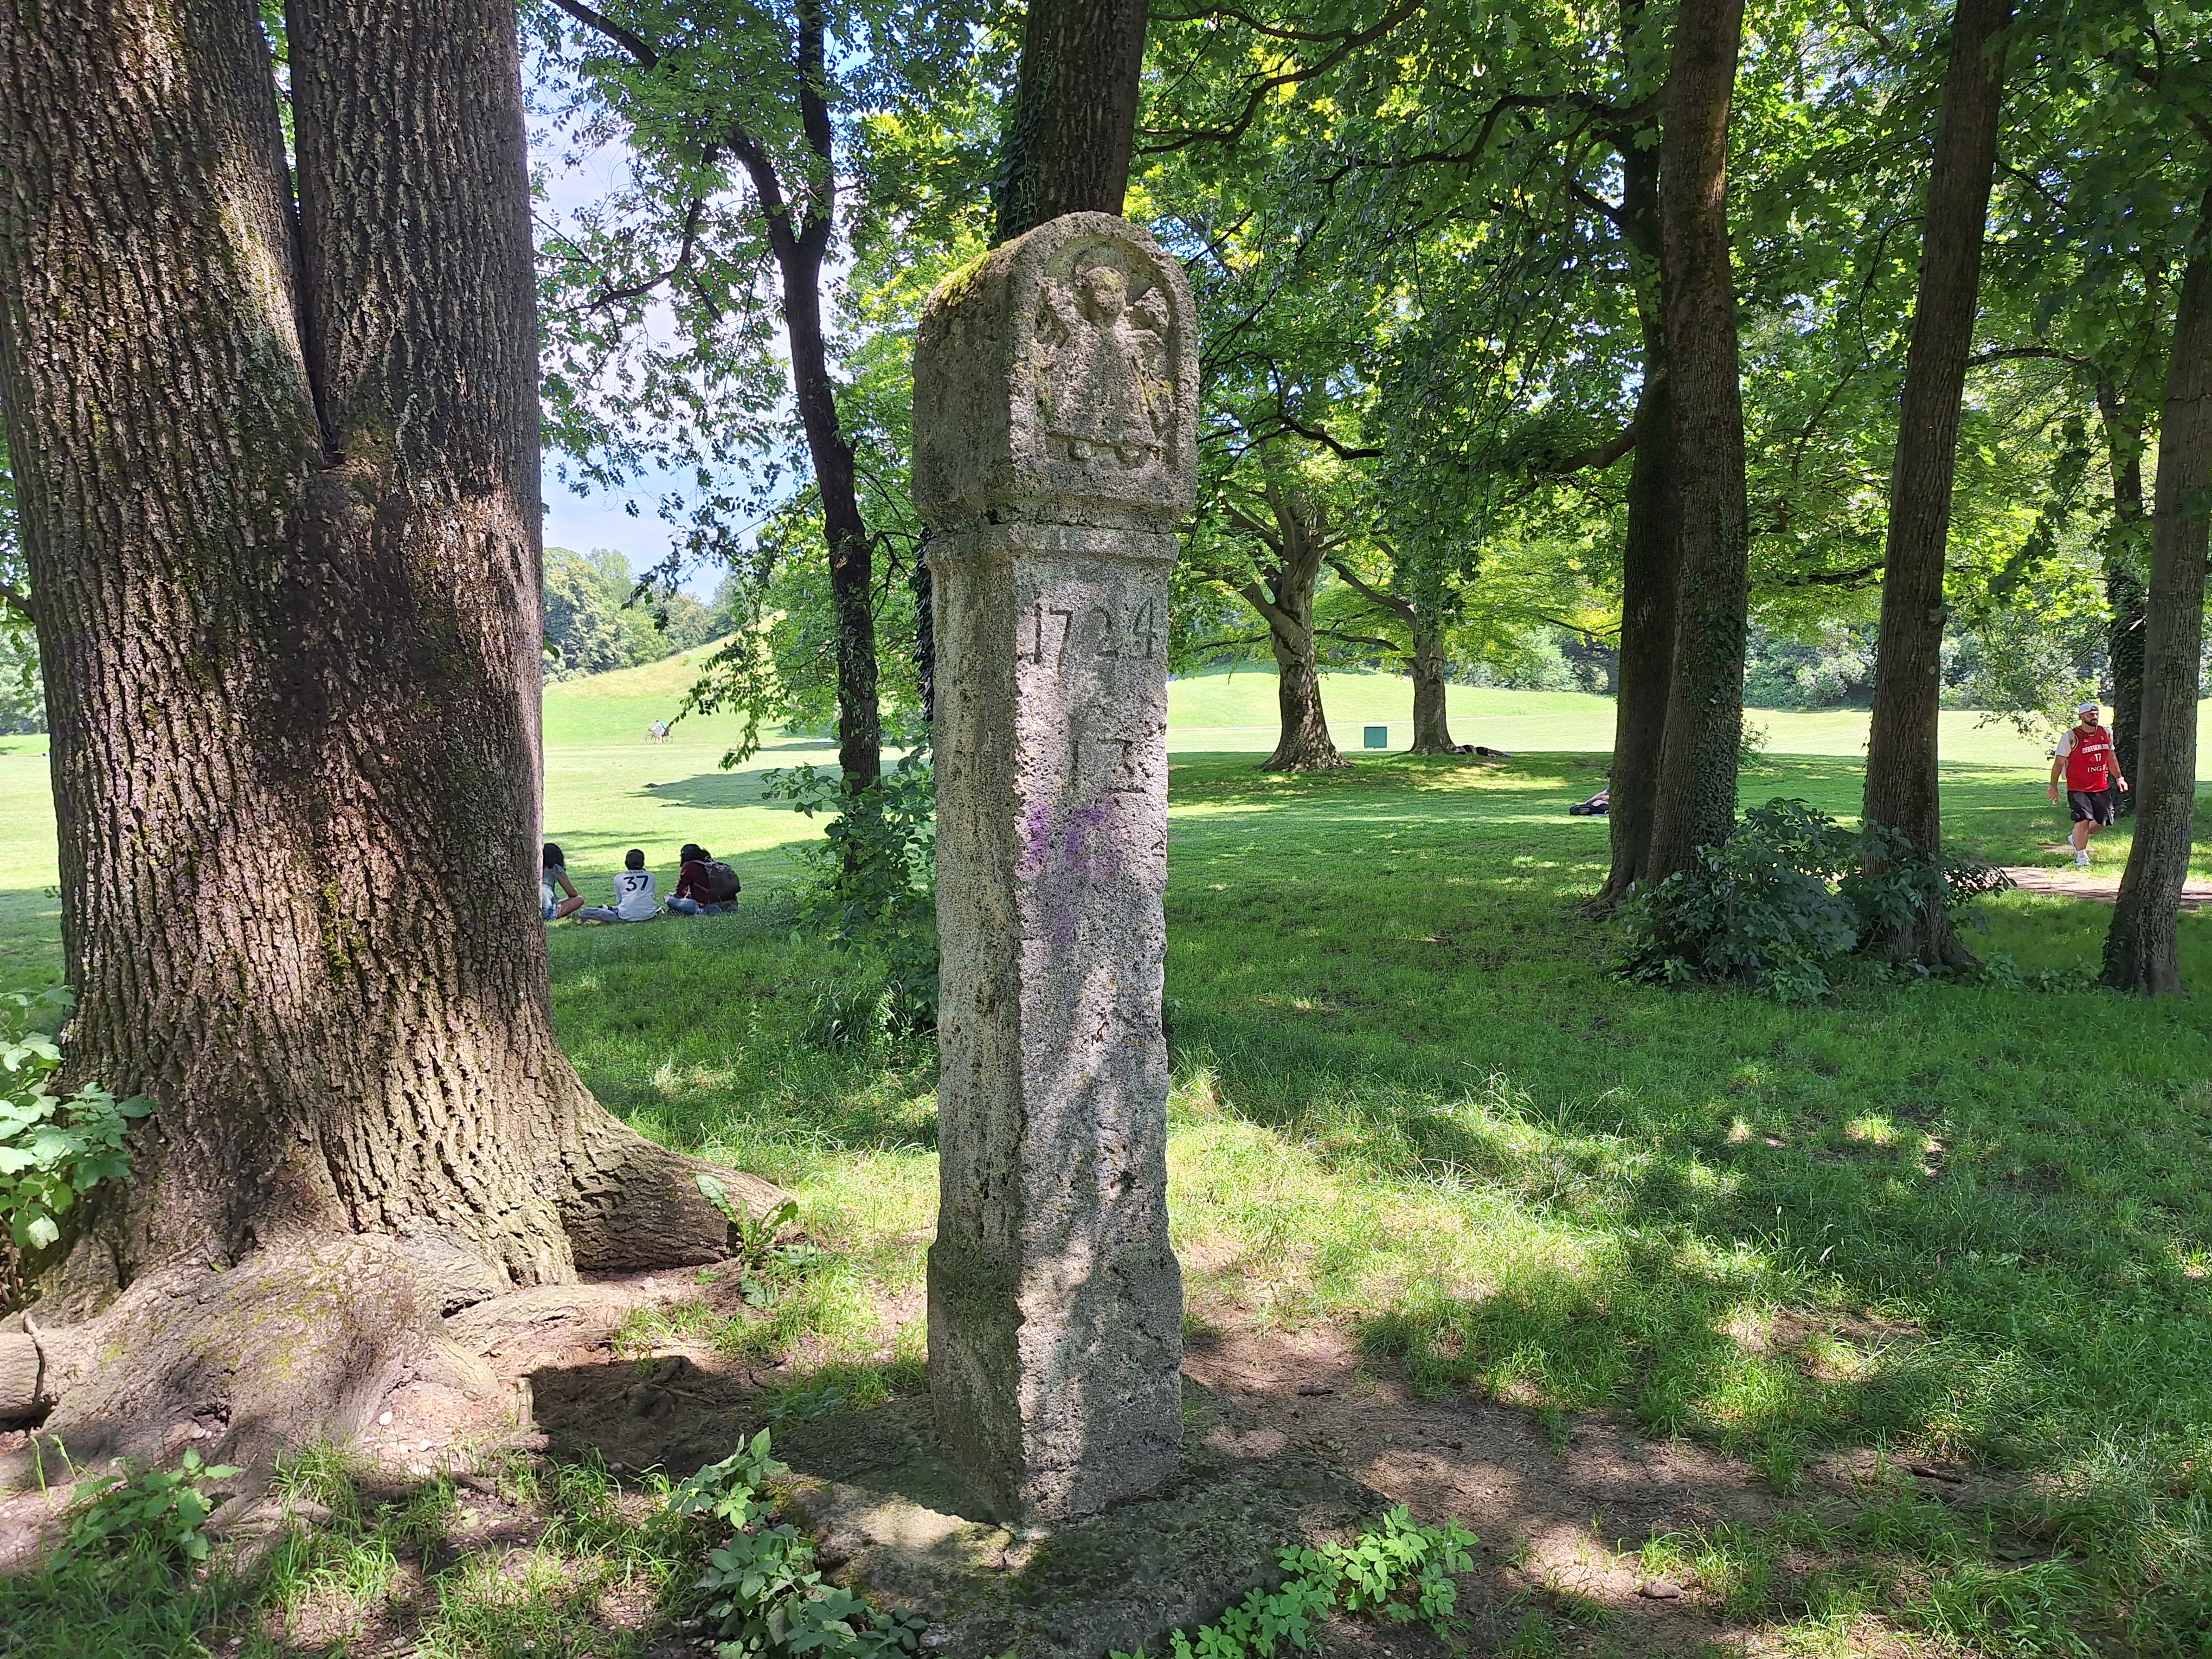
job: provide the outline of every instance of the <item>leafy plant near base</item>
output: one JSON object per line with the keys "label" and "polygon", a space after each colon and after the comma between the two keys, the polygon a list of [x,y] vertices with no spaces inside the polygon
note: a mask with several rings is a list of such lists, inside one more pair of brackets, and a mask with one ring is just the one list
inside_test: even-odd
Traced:
{"label": "leafy plant near base", "polygon": [[[1477,1540],[1452,1520],[1436,1528],[1417,1524],[1401,1504],[1352,1544],[1284,1548],[1278,1558],[1286,1581],[1274,1591],[1256,1589],[1218,1620],[1191,1634],[1177,1632],[1169,1636],[1170,1659],[1273,1659],[1283,1644],[1301,1651],[1310,1647],[1317,1624],[1340,1609],[1402,1623],[1424,1622],[1441,1632],[1456,1607],[1456,1588],[1451,1575],[1469,1570],[1473,1561],[1467,1547]],[[1113,1654],[1110,1659],[1146,1659],[1142,1649],[1135,1654]]]}
{"label": "leafy plant near base", "polygon": [[1940,908],[1953,910],[2014,884],[2000,869],[1958,860],[1934,865],[1916,856],[1906,837],[1884,826],[1851,831],[1801,800],[1778,799],[1747,812],[1727,843],[1695,848],[1693,864],[1638,897],[1630,915],[1638,939],[1621,970],[1627,978],[1650,981],[1740,982],[1784,1002],[1814,1000],[1828,993],[1831,965],[1859,947]]}
{"label": "leafy plant near base", "polygon": [[17,1246],[28,1249],[46,1247],[59,1239],[59,1218],[100,1181],[122,1178],[131,1165],[125,1142],[131,1121],[151,1113],[154,1103],[140,1097],[118,1101],[109,1091],[89,1085],[66,1097],[56,1095],[50,1085],[63,1060],[58,1045],[42,1033],[21,1029],[21,1021],[40,1000],[21,993],[5,998],[17,1011],[0,1033],[0,1211]]}
{"label": "leafy plant near base", "polygon": [[726,1542],[708,1553],[707,1569],[695,1587],[710,1598],[705,1616],[716,1634],[716,1659],[783,1659],[784,1656],[820,1655],[822,1659],[866,1659],[916,1651],[923,1627],[901,1613],[878,1611],[848,1590],[823,1583],[810,1542],[756,1494],[762,1481],[787,1471],[769,1456],[770,1436],[765,1429],[729,1457],[699,1471],[671,1492],[670,1514],[722,1521],[734,1529]]}
{"label": "leafy plant near base", "polygon": [[64,1546],[70,1556],[113,1556],[144,1542],[161,1553],[195,1563],[206,1558],[210,1546],[202,1528],[215,1505],[204,1488],[210,1483],[234,1480],[242,1471],[234,1466],[204,1464],[196,1450],[187,1449],[177,1471],[149,1470],[126,1479],[109,1475],[78,1484],[76,1496],[90,1500],[72,1522]]}
{"label": "leafy plant near base", "polygon": [[830,1252],[803,1238],[782,1244],[775,1241],[781,1229],[797,1220],[797,1202],[788,1200],[757,1220],[731,1198],[724,1183],[711,1175],[702,1173],[694,1177],[700,1192],[726,1216],[737,1234],[742,1298],[749,1307],[768,1307],[775,1298],[775,1280],[799,1274],[828,1259]]}
{"label": "leafy plant near base", "polygon": [[799,852],[811,875],[801,900],[805,909],[832,920],[839,943],[880,954],[886,974],[881,1002],[861,1011],[842,1006],[824,1010],[821,1023],[825,1047],[861,1047],[877,1024],[894,1040],[912,1037],[934,1030],[938,988],[938,957],[933,885],[934,769],[926,750],[906,754],[872,788],[856,797],[844,793],[840,778],[808,764],[767,772],[762,779],[766,797],[789,800],[805,817],[836,807],[822,842]]}

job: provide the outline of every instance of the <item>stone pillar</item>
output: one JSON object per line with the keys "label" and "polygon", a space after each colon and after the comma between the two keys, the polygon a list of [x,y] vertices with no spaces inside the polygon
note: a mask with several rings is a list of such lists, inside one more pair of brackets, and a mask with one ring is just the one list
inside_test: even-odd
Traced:
{"label": "stone pillar", "polygon": [[935,585],[940,1212],[927,1273],[931,1389],[940,1448],[979,1496],[1024,1522],[1084,1515],[1158,1485],[1176,1470],[1181,1443],[1181,1285],[1164,1202],[1167,1054],[1161,1026],[1165,889],[1167,579],[1194,497],[1196,400],[1194,313],[1183,274],[1144,231],[1113,216],[1087,212],[1052,220],[949,281],[925,313],[915,351],[915,479]]}

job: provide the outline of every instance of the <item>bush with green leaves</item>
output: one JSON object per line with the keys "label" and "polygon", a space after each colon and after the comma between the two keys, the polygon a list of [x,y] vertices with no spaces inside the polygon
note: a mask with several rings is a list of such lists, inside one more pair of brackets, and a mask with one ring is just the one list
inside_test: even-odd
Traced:
{"label": "bush with green leaves", "polygon": [[765,1480],[787,1471],[770,1456],[770,1434],[764,1429],[728,1457],[700,1471],[672,1490],[670,1513],[719,1521],[733,1529],[726,1541],[708,1553],[706,1571],[694,1587],[708,1599],[705,1616],[714,1635],[716,1659],[784,1659],[785,1656],[819,1656],[819,1659],[870,1659],[917,1651],[923,1626],[900,1613],[878,1610],[852,1591],[823,1583],[811,1542],[757,1494]]}
{"label": "bush with green leaves", "polygon": [[1696,848],[1692,866],[1638,896],[1629,914],[1637,940],[1622,969],[1628,978],[1651,981],[1741,983],[1782,1001],[1815,1000],[1832,989],[1831,968],[1862,945],[1895,932],[1938,907],[1954,911],[1976,897],[2012,884],[2002,871],[1978,863],[1920,860],[1900,833],[1883,827],[1851,830],[1801,800],[1778,799],[1747,812],[1725,844]]}
{"label": "bush with green leaves", "polygon": [[64,1547],[71,1558],[112,1558],[143,1547],[177,1561],[197,1562],[206,1559],[210,1547],[202,1528],[216,1506],[207,1486],[235,1479],[243,1471],[234,1466],[204,1464],[195,1449],[186,1449],[176,1471],[149,1469],[129,1477],[106,1476],[77,1484],[75,1495],[85,1504],[73,1518]]}
{"label": "bush with green leaves", "polygon": [[[1398,1505],[1352,1544],[1284,1548],[1278,1559],[1285,1580],[1274,1590],[1255,1589],[1217,1620],[1193,1633],[1172,1632],[1169,1638],[1170,1659],[1273,1659],[1282,1648],[1306,1650],[1319,1623],[1340,1609],[1401,1623],[1424,1622],[1442,1634],[1457,1604],[1454,1575],[1471,1570],[1473,1535],[1451,1519],[1436,1528],[1415,1523],[1406,1506]],[[1109,1659],[1146,1659],[1145,1650],[1134,1655],[1115,1653]]]}
{"label": "bush with green leaves", "polygon": [[153,1103],[142,1097],[118,1100],[108,1091],[89,1084],[64,1097],[55,1093],[51,1086],[63,1060],[55,1040],[28,1026],[27,1016],[39,1000],[18,992],[0,1001],[14,1005],[15,1015],[0,1031],[0,1213],[18,1248],[44,1249],[59,1239],[60,1220],[83,1194],[103,1181],[122,1178],[131,1166],[125,1139],[131,1121],[153,1111]]}
{"label": "bush with green leaves", "polygon": [[859,1008],[842,997],[820,1011],[823,1046],[848,1048],[865,1040],[878,1025],[896,1040],[934,1030],[938,990],[938,944],[935,924],[933,766],[926,750],[906,754],[873,787],[856,797],[845,794],[838,776],[807,764],[764,774],[764,793],[789,801],[805,817],[836,808],[822,842],[799,853],[809,873],[800,897],[804,912],[829,920],[840,943],[878,957],[885,972],[883,994]]}

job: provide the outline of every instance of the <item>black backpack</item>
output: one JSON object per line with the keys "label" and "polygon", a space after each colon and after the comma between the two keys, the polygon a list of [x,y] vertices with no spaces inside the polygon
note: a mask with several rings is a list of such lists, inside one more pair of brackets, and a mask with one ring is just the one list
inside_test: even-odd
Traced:
{"label": "black backpack", "polygon": [[710,902],[720,903],[732,901],[741,891],[741,881],[732,868],[722,861],[711,860],[702,865]]}

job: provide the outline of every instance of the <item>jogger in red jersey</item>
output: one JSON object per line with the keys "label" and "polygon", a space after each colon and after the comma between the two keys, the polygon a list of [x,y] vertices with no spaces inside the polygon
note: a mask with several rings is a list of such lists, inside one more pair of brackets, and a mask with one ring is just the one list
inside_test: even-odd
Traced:
{"label": "jogger in red jersey", "polygon": [[2088,839],[2100,828],[2110,826],[2115,820],[2115,791],[2128,792],[2130,784],[2120,773],[2111,734],[2100,723],[2100,705],[2089,701],[2077,709],[2077,725],[2063,734],[2054,752],[2048,793],[2052,802],[2059,799],[2062,773],[2073,823],[2070,837],[2076,866],[2089,866]]}

